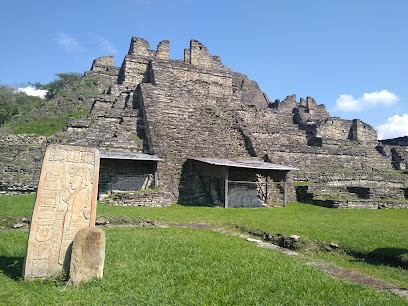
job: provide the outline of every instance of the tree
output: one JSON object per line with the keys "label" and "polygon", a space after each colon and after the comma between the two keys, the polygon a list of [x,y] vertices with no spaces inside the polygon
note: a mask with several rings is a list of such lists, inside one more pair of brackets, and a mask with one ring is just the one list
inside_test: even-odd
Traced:
{"label": "tree", "polygon": [[66,87],[72,85],[79,80],[82,76],[80,73],[76,73],[71,72],[67,73],[62,73],[54,74],[58,77],[55,80],[47,84],[42,84],[38,82],[32,83],[28,83],[33,86],[37,89],[47,90],[46,98],[48,99],[52,99],[53,98]]}
{"label": "tree", "polygon": [[27,114],[33,110],[38,108],[45,101],[41,98],[36,96],[30,96],[25,93],[18,90],[14,87],[8,85],[4,85],[0,84],[0,126],[6,122],[12,120],[16,117]]}
{"label": "tree", "polygon": [[11,119],[11,118],[19,113],[16,103],[12,101],[11,102],[7,100],[4,98],[0,97],[0,126],[6,121]]}

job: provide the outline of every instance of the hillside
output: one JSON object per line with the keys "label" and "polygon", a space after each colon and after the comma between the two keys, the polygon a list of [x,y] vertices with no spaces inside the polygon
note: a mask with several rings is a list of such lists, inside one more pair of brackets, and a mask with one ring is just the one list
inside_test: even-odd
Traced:
{"label": "hillside", "polygon": [[20,92],[9,86],[2,85],[0,95],[3,102],[0,109],[4,110],[11,109],[9,116],[5,117],[0,127],[0,133],[24,134],[29,133],[34,133],[44,136],[51,136],[66,128],[69,117],[82,117],[87,115],[92,106],[94,99],[103,93],[110,80],[108,80],[102,76],[92,76],[75,73],[63,73],[55,75],[58,77],[53,81],[44,85],[37,83],[33,84],[39,89],[49,90],[45,98],[29,96],[24,93]]}

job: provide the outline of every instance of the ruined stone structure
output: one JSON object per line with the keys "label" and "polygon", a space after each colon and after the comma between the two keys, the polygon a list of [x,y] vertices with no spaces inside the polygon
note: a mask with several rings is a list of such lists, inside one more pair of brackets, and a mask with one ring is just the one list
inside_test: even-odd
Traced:
{"label": "ruined stone structure", "polygon": [[43,158],[46,148],[50,140],[45,137],[32,134],[30,135],[22,135],[0,134],[0,194],[15,194],[35,192],[37,187],[39,177]]}
{"label": "ruined stone structure", "polygon": [[[396,170],[405,168],[407,158],[406,147],[377,141],[377,132],[369,125],[357,119],[347,120],[330,116],[323,105],[318,105],[312,97],[297,99],[296,95],[287,96],[283,101],[278,100],[272,101],[259,88],[256,82],[248,79],[246,75],[232,71],[223,65],[219,57],[211,55],[205,46],[193,39],[189,48],[184,50],[184,60],[169,60],[169,41],[161,41],[155,50],[151,50],[148,41],[133,36],[128,53],[120,67],[115,67],[111,56],[96,59],[87,74],[103,76],[112,80],[104,95],[94,101],[89,115],[85,118],[71,118],[61,144],[90,147],[104,150],[154,154],[165,161],[158,163],[160,199],[167,199],[159,205],[167,205],[172,202],[187,203],[218,204],[214,190],[205,190],[205,183],[192,164],[185,162],[190,158],[255,159],[302,169],[289,175],[289,200],[297,200],[325,206],[342,208],[353,207],[381,208],[386,207],[408,207],[408,175]],[[132,197],[123,193],[120,197],[126,205],[132,205]]]}
{"label": "ruined stone structure", "polygon": [[404,170],[408,169],[408,136],[403,137],[399,137],[394,139],[383,140],[379,142],[382,144],[378,147],[381,149],[381,153],[385,155],[392,155],[392,163],[394,168],[398,170]]}

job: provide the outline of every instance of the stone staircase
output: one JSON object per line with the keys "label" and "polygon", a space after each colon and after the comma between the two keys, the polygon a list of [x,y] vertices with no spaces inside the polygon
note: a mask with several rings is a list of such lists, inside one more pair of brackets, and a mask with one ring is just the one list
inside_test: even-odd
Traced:
{"label": "stone staircase", "polygon": [[113,97],[110,95],[105,95],[105,99],[96,100],[89,114],[86,118],[70,118],[67,131],[61,143],[66,144],[90,147],[99,147],[102,149],[118,150],[136,152],[143,152],[144,144],[145,140],[142,113],[139,108],[134,108],[133,99],[133,91],[125,86],[116,85],[115,91],[118,93]]}

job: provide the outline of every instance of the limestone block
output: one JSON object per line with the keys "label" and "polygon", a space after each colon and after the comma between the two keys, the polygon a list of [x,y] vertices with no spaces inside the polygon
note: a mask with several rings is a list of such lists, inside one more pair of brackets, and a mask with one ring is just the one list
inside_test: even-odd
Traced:
{"label": "limestone block", "polygon": [[69,267],[72,242],[77,232],[83,228],[94,227],[95,223],[97,192],[99,168],[99,151],[95,149],[58,145],[49,145],[45,154],[31,223],[23,272],[25,279],[52,277],[61,273],[62,269],[67,271]]}
{"label": "limestone block", "polygon": [[84,228],[79,230],[74,239],[73,243],[70,268],[70,282],[75,285],[93,278],[103,278],[103,272],[105,256],[105,235],[104,231],[98,228]]}
{"label": "limestone block", "polygon": [[258,195],[256,189],[243,186],[236,185],[234,186],[230,186],[229,195],[229,207],[261,207],[263,206],[259,199],[258,200]]}

